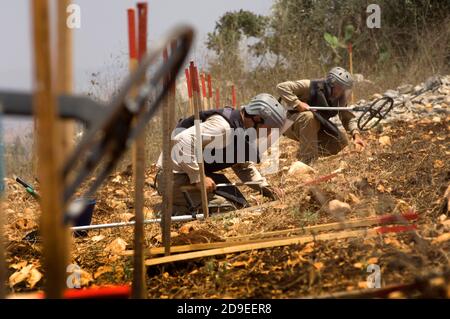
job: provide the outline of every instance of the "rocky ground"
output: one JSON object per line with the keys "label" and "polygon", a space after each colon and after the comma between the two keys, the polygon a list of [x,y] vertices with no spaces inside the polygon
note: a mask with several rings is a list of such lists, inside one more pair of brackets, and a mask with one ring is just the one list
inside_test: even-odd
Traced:
{"label": "rocky ground", "polygon": [[[349,292],[367,288],[367,265],[374,264],[381,266],[381,287],[412,282],[433,272],[445,272],[449,270],[450,239],[450,222],[444,196],[450,180],[450,76],[438,78],[438,85],[432,86],[436,78],[416,86],[406,85],[385,93],[395,99],[396,105],[386,120],[363,136],[369,144],[363,153],[357,152],[350,146],[338,155],[320,159],[312,165],[313,170],[296,169],[296,143],[285,138],[281,140],[281,171],[268,177],[270,182],[283,190],[285,194],[281,201],[263,206],[257,210],[216,215],[209,220],[173,225],[172,240],[174,245],[223,241],[227,238],[246,235],[400,212],[415,211],[420,215],[415,232],[324,241],[244,252],[150,267],[147,273],[148,297],[153,298],[289,298],[325,295],[332,292]],[[45,285],[45,276],[41,263],[42,246],[38,239],[26,240],[26,235],[37,229],[39,210],[36,201],[11,179],[7,179],[7,199],[3,205],[7,220],[6,234],[8,255],[9,285],[12,292],[35,291]],[[85,238],[74,238],[72,244],[72,262],[82,267],[82,286],[130,283],[132,276],[132,258],[123,255],[124,250],[132,249],[133,236],[132,227],[91,231]],[[112,175],[99,192],[93,223],[129,221],[133,218],[131,175],[129,170]],[[146,175],[145,212],[147,218],[155,216],[161,199],[151,187],[155,171],[152,167]],[[146,225],[145,243],[149,247],[162,246],[159,225]],[[449,276],[434,281],[434,296],[450,297]],[[332,172],[341,169],[338,175],[314,188],[302,186],[307,181]],[[264,199],[250,190],[242,188],[253,207],[265,203]],[[388,297],[413,297],[426,295],[423,290],[415,289],[406,292],[391,293]],[[413,99],[420,91],[432,88],[425,93]],[[366,105],[370,101],[359,101],[359,105]],[[336,212],[331,201],[339,207]]]}

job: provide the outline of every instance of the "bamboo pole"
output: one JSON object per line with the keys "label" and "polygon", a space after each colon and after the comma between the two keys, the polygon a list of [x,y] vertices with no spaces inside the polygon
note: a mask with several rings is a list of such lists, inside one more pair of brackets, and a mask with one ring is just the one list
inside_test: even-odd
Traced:
{"label": "bamboo pole", "polygon": [[[163,212],[161,221],[162,231],[162,239],[164,248],[164,252],[167,257],[171,252],[171,229],[173,206],[173,167],[171,157],[172,143],[172,139],[171,137],[174,126],[176,95],[176,85],[175,82],[169,89],[169,96],[164,100],[165,106],[163,112],[163,175],[164,183],[163,208]],[[175,51],[177,46],[177,42],[171,42],[171,49],[172,55]],[[164,62],[168,62],[168,52],[166,48],[163,53]],[[171,79],[167,77],[165,85],[168,85],[168,83]]]}
{"label": "bamboo pole", "polygon": [[[352,44],[350,41],[348,45],[349,61],[349,70],[352,76],[353,76],[353,53]],[[351,103],[354,104],[354,94],[352,90],[351,99]]]}
{"label": "bamboo pole", "polygon": [[193,101],[195,121],[196,143],[195,147],[196,151],[196,156],[199,167],[201,189],[200,189],[202,204],[202,210],[206,220],[209,216],[208,203],[208,199],[205,184],[205,175],[203,157],[202,137],[201,133],[200,122],[200,118],[199,111],[201,103],[200,98],[200,89],[199,85],[197,69],[194,64],[194,62],[190,62],[190,76],[193,95]]}
{"label": "bamboo pole", "polygon": [[193,108],[193,100],[192,87],[192,83],[190,78],[189,69],[186,68],[185,70],[186,82],[188,93],[189,104],[188,107],[188,114],[190,115],[194,113]]}
{"label": "bamboo pole", "polygon": [[237,106],[236,95],[235,85],[232,85],[231,89],[232,91],[232,105],[235,110]]}
{"label": "bamboo pole", "polygon": [[[145,135],[143,130],[137,137],[135,141],[133,151],[134,155],[133,168],[135,217],[134,242],[135,247],[132,290],[132,298],[137,299],[146,299],[146,289],[144,259],[144,216],[143,212],[144,200],[143,192],[145,176]],[[137,3],[138,27],[138,61],[142,60],[147,51],[147,3]],[[130,53],[133,45],[131,41],[135,41],[136,37],[132,34],[135,27],[134,10],[132,19],[129,12]],[[133,67],[133,57],[130,56],[130,68],[136,67],[136,63]]]}
{"label": "bamboo pole", "polygon": [[[355,228],[368,227],[376,225],[404,224],[408,221],[418,220],[419,216],[416,212],[411,212],[399,215],[390,214],[379,216],[350,220],[344,223],[337,222],[333,223],[321,224],[290,229],[252,234],[240,236],[224,238],[224,242],[217,242],[196,244],[173,246],[172,253],[188,252],[202,250],[225,247],[229,247],[238,245],[262,242],[269,240],[267,237],[272,237],[272,240],[279,239],[286,236],[293,235],[316,235],[320,232],[339,231]],[[163,247],[153,247],[147,250],[147,255],[159,255],[164,253]],[[392,228],[380,227],[377,231],[381,233],[396,230]],[[124,251],[123,256],[132,256],[133,251]],[[399,228],[400,232],[405,228]],[[409,227],[412,225],[406,225]]]}
{"label": "bamboo pole", "polygon": [[[172,97],[172,92],[170,92],[168,97],[164,99],[163,115],[163,175],[164,185],[162,215],[161,223],[162,231],[162,238],[165,252],[165,256],[170,254],[170,245],[171,239],[170,235],[171,229],[171,217],[173,209],[173,172],[171,156],[171,133],[172,135],[171,123],[174,117],[172,110],[174,101]],[[163,56],[165,63],[168,59],[168,53],[166,48],[163,53]],[[166,77],[164,85],[167,86],[170,79]],[[171,87],[168,91],[174,91]]]}
{"label": "bamboo pole", "polygon": [[32,14],[33,24],[35,86],[34,99],[34,109],[38,130],[38,154],[40,183],[42,192],[41,202],[41,227],[44,248],[43,252],[46,281],[45,293],[47,298],[62,298],[66,279],[66,267],[68,260],[68,234],[67,229],[63,224],[63,210],[61,188],[62,183],[61,166],[61,157],[58,153],[60,149],[56,110],[56,102],[55,93],[52,85],[49,19],[49,8],[47,0],[34,0],[32,4]]}
{"label": "bamboo pole", "polygon": [[[59,0],[57,3],[57,49],[58,47],[57,56],[57,77],[56,75],[57,94],[60,95],[64,94],[68,95],[72,93],[73,83],[73,69],[72,62],[73,58],[72,53],[73,48],[72,43],[73,39],[71,30],[66,24],[67,8],[72,1],[70,0]],[[60,121],[61,129],[61,150],[63,158],[64,159],[68,158],[69,154],[74,148],[75,122],[69,120]]]}
{"label": "bamboo pole", "polygon": [[212,81],[211,74],[208,74],[207,78],[208,90],[208,108],[211,109],[213,108],[212,101],[213,94],[212,91]]}
{"label": "bamboo pole", "polygon": [[303,244],[315,241],[324,241],[355,238],[373,238],[389,232],[396,233],[404,233],[413,231],[413,227],[405,227],[401,229],[395,229],[391,231],[380,231],[381,226],[376,228],[357,230],[349,230],[333,233],[328,233],[320,234],[316,236],[312,235],[294,237],[290,238],[261,241],[257,242],[232,246],[184,253],[175,255],[149,259],[145,261],[146,266],[152,266],[174,262],[214,256],[247,251],[278,247]]}
{"label": "bamboo pole", "polygon": [[205,75],[203,71],[201,74],[202,96],[202,109],[203,111],[208,109],[209,107],[207,103],[207,90],[206,86]]}

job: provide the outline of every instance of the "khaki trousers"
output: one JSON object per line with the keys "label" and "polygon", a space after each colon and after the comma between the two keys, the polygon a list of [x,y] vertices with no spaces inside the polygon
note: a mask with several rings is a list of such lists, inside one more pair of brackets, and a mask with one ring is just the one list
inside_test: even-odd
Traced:
{"label": "khaki trousers", "polygon": [[295,113],[288,118],[294,123],[284,134],[286,136],[299,142],[298,159],[303,162],[309,164],[320,156],[328,156],[336,154],[348,145],[348,139],[345,132],[341,131],[338,138],[328,134],[322,129],[320,124],[311,111],[305,111],[307,112]]}
{"label": "khaki trousers", "polygon": [[[186,200],[184,195],[180,190],[181,186],[191,185],[187,174],[173,174],[173,186],[172,190],[173,200],[173,215],[183,215],[192,213]],[[208,193],[208,204],[210,212],[212,213],[220,211],[221,212],[235,210],[236,208],[233,204],[223,197],[217,195],[212,193]],[[201,212],[201,196],[200,191],[189,191],[188,193],[194,207],[199,207]],[[164,191],[164,182],[162,176],[162,170],[159,170],[156,176],[156,188],[159,194],[162,195]]]}

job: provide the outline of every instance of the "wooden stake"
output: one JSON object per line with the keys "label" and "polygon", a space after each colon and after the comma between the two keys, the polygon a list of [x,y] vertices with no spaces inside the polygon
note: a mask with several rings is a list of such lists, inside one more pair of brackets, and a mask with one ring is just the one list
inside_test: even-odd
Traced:
{"label": "wooden stake", "polygon": [[211,74],[208,74],[207,78],[208,90],[208,108],[211,109],[213,108],[212,101],[213,94],[212,91],[212,81]]}
{"label": "wooden stake", "polygon": [[68,230],[63,224],[63,210],[61,188],[62,183],[60,147],[59,143],[60,139],[57,122],[55,92],[52,85],[49,19],[49,8],[47,0],[36,0],[31,2],[32,6],[34,53],[35,84],[34,105],[38,130],[38,150],[39,172],[41,191],[41,229],[43,237],[43,245],[44,265],[46,280],[45,292],[47,298],[62,298],[66,282],[66,268],[68,264]]}
{"label": "wooden stake", "polygon": [[[135,141],[133,150],[134,156],[133,170],[134,190],[135,219],[134,240],[135,251],[134,258],[134,262],[132,292],[133,299],[145,299],[147,293],[145,277],[144,254],[144,216],[143,212],[144,200],[143,192],[145,176],[145,135],[142,131]],[[147,52],[147,3],[137,3],[138,25],[138,59],[140,62]],[[133,67],[133,57],[131,54],[133,47],[132,41],[136,41],[132,31],[135,30],[134,10],[131,18],[130,10],[129,13],[130,57],[130,68],[136,68],[136,63]]]}
{"label": "wooden stake", "polygon": [[[57,80],[56,82],[58,95],[65,94],[72,94],[73,80],[72,53],[72,34],[71,29],[67,27],[66,20],[67,15],[66,11],[72,0],[61,0],[57,2],[57,20],[58,18],[57,27],[58,25],[57,34],[57,45],[58,49],[57,54]],[[63,158],[64,159],[68,158],[69,153],[73,150],[74,146],[75,125],[73,121],[66,120],[61,122],[61,136],[62,140],[61,144],[62,146],[61,150]]]}
{"label": "wooden stake", "polygon": [[[169,88],[169,96],[163,101],[164,105],[163,112],[163,175],[164,183],[163,206],[161,223],[162,231],[162,240],[164,248],[164,252],[166,256],[170,255],[171,235],[171,218],[173,210],[173,164],[171,159],[172,141],[171,137],[174,126],[176,95],[176,88],[175,83]],[[167,48],[163,52],[163,58],[166,63],[168,60],[168,53]],[[172,53],[176,50],[177,42],[171,42],[171,49]],[[170,78],[167,78],[164,85],[168,85]]]}
{"label": "wooden stake", "polygon": [[[345,231],[334,233],[330,233],[320,234],[316,236],[302,236],[283,239],[271,240],[248,244],[243,244],[230,247],[219,248],[181,254],[157,258],[145,260],[146,266],[151,266],[169,263],[178,261],[182,261],[200,258],[233,253],[277,247],[302,244],[315,241],[323,241],[344,239],[353,238],[372,238],[381,235],[377,227],[372,229],[357,230],[349,231]],[[408,229],[405,231],[409,231],[412,229]]]}
{"label": "wooden stake", "polygon": [[[271,237],[280,236],[274,239],[282,239],[279,237],[283,236],[299,234],[305,235],[306,234],[313,235],[320,232],[331,231],[339,231],[352,228],[367,227],[376,225],[380,225],[404,223],[404,220],[411,221],[418,219],[418,214],[414,212],[409,212],[399,216],[391,214],[365,218],[350,220],[345,223],[330,223],[283,230],[252,234],[248,235],[225,238],[225,242],[219,242],[196,244],[173,246],[171,251],[174,253],[186,252],[233,246],[268,241],[267,237]],[[163,247],[156,247],[148,249],[148,255],[157,255],[165,253]],[[411,230],[408,228],[396,229],[381,227],[376,230],[380,233],[384,233],[390,230],[390,232]],[[123,255],[128,256],[132,255],[134,251],[126,251]]]}
{"label": "wooden stake", "polygon": [[203,157],[202,137],[201,133],[200,122],[200,118],[199,111],[201,103],[200,98],[200,89],[198,81],[198,76],[197,69],[194,64],[194,62],[190,62],[190,75],[191,83],[193,94],[193,100],[195,121],[196,143],[195,147],[196,149],[196,156],[199,167],[200,178],[202,207],[203,213],[206,220],[209,216],[208,203],[208,199],[205,184],[205,175]]}
{"label": "wooden stake", "polygon": [[[161,223],[162,229],[162,238],[164,247],[165,255],[170,255],[170,243],[171,239],[170,235],[171,229],[171,219],[173,208],[173,170],[171,156],[171,145],[172,123],[174,116],[173,111],[174,101],[171,94],[170,92],[168,97],[164,99],[163,118],[163,177],[164,183],[162,215]],[[166,48],[163,53],[164,62],[168,60],[168,53]],[[168,77],[163,84],[167,86],[170,79]],[[172,88],[169,89],[172,91]]]}
{"label": "wooden stake", "polygon": [[188,92],[189,105],[188,110],[188,114],[191,115],[194,113],[193,106],[193,99],[192,86],[192,82],[190,78],[189,69],[185,69],[186,81],[187,88]]}
{"label": "wooden stake", "polygon": [[[352,44],[350,41],[348,44],[349,62],[349,70],[352,75],[353,75],[353,66],[352,49]],[[352,90],[351,99],[351,103],[354,104],[354,94]]]}
{"label": "wooden stake", "polygon": [[209,105],[207,103],[207,91],[205,79],[205,75],[202,71],[201,75],[202,93],[202,110],[206,110],[209,109]]}

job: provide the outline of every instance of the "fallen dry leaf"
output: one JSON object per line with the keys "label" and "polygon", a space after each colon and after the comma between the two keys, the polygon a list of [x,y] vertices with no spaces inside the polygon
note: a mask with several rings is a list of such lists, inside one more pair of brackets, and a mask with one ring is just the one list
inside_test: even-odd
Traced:
{"label": "fallen dry leaf", "polygon": [[132,220],[133,218],[134,220],[135,215],[131,213],[122,213],[124,214],[120,214],[119,216],[121,220],[121,221],[128,222]]}
{"label": "fallen dry leaf", "polygon": [[324,264],[321,262],[317,262],[312,265],[319,271],[324,267]]}
{"label": "fallen dry leaf", "polygon": [[24,211],[24,215],[28,216],[26,215],[30,216],[34,215],[34,211],[30,208],[25,208]]}
{"label": "fallen dry leaf", "polygon": [[367,281],[361,281],[359,282],[358,283],[358,288],[362,289],[366,289],[368,288]]}
{"label": "fallen dry leaf", "polygon": [[10,288],[12,288],[16,285],[26,280],[30,275],[31,269],[32,271],[33,266],[34,265],[30,264],[24,267],[20,270],[12,274],[9,278],[9,284]]}
{"label": "fallen dry leaf", "polygon": [[379,143],[383,146],[391,146],[391,141],[389,136],[381,136],[379,139]]}
{"label": "fallen dry leaf", "polygon": [[237,261],[231,264],[231,266],[235,268],[240,267],[245,267],[247,266],[247,262],[241,261]]}
{"label": "fallen dry leaf", "polygon": [[179,231],[180,234],[187,234],[191,232],[199,229],[199,223],[196,221],[192,221],[194,222],[188,222],[181,226],[178,231]]}
{"label": "fallen dry leaf", "polygon": [[94,236],[90,239],[94,242],[97,242],[102,240],[106,237],[103,235],[96,235],[98,236]]}
{"label": "fallen dry leaf", "polygon": [[306,254],[308,254],[314,251],[314,242],[309,242],[311,243],[307,243],[303,249],[299,252],[299,255],[302,256]]}
{"label": "fallen dry leaf", "polygon": [[335,216],[333,217],[341,218],[345,217],[345,215],[351,211],[351,208],[349,204],[342,202],[338,200],[333,200],[328,203],[328,209],[331,215]]}
{"label": "fallen dry leaf", "polygon": [[26,261],[21,261],[15,264],[12,264],[8,267],[14,269],[19,270],[26,266],[29,263]]}
{"label": "fallen dry leaf", "polygon": [[105,248],[105,252],[110,252],[110,253],[118,255],[125,251],[127,244],[123,239],[119,237],[112,242]]}
{"label": "fallen dry leaf", "polygon": [[367,264],[374,264],[378,263],[378,258],[376,257],[371,257],[373,258],[369,258],[367,262]]}
{"label": "fallen dry leaf", "polygon": [[450,233],[445,233],[441,235],[434,239],[432,242],[434,244],[442,243],[450,240]]}
{"label": "fallen dry leaf", "polygon": [[308,174],[315,173],[315,171],[313,168],[306,164],[300,161],[298,161],[293,163],[292,163],[289,169],[287,174],[290,175],[294,175],[300,174],[298,175],[304,174]]}
{"label": "fallen dry leaf", "polygon": [[95,273],[93,277],[96,279],[102,275],[102,274],[112,272],[113,270],[114,269],[110,266],[100,266]]}
{"label": "fallen dry leaf", "polygon": [[115,195],[119,196],[120,197],[127,197],[127,194],[125,193],[126,192],[120,189],[119,189],[115,191]]}
{"label": "fallen dry leaf", "polygon": [[441,160],[435,160],[433,164],[433,167],[436,168],[440,168],[444,167],[444,162]]}
{"label": "fallen dry leaf", "polygon": [[388,245],[391,245],[397,248],[402,248],[403,246],[397,239],[392,237],[390,238],[391,237],[388,237],[384,238],[384,243]]}
{"label": "fallen dry leaf", "polygon": [[38,226],[37,225],[32,219],[28,218],[20,218],[22,219],[18,219],[14,224],[14,226],[16,229],[23,230],[28,230],[33,229]]}
{"label": "fallen dry leaf", "polygon": [[41,280],[43,276],[36,268],[32,268],[29,275],[27,279],[28,285],[29,283],[29,288],[34,288],[37,283]]}
{"label": "fallen dry leaf", "polygon": [[349,193],[348,196],[352,203],[357,204],[359,204],[361,201],[357,196],[351,193]]}
{"label": "fallen dry leaf", "polygon": [[80,283],[82,287],[84,286],[88,286],[89,284],[89,283],[93,282],[93,279],[91,274],[86,271],[85,271],[81,269],[80,272],[81,277],[80,279],[81,283]]}
{"label": "fallen dry leaf", "polygon": [[358,269],[362,269],[363,268],[363,264],[359,262],[356,263],[352,265],[354,266],[354,267]]}
{"label": "fallen dry leaf", "polygon": [[389,299],[402,299],[406,298],[405,294],[403,292],[399,291],[395,291],[391,293],[388,296]]}

